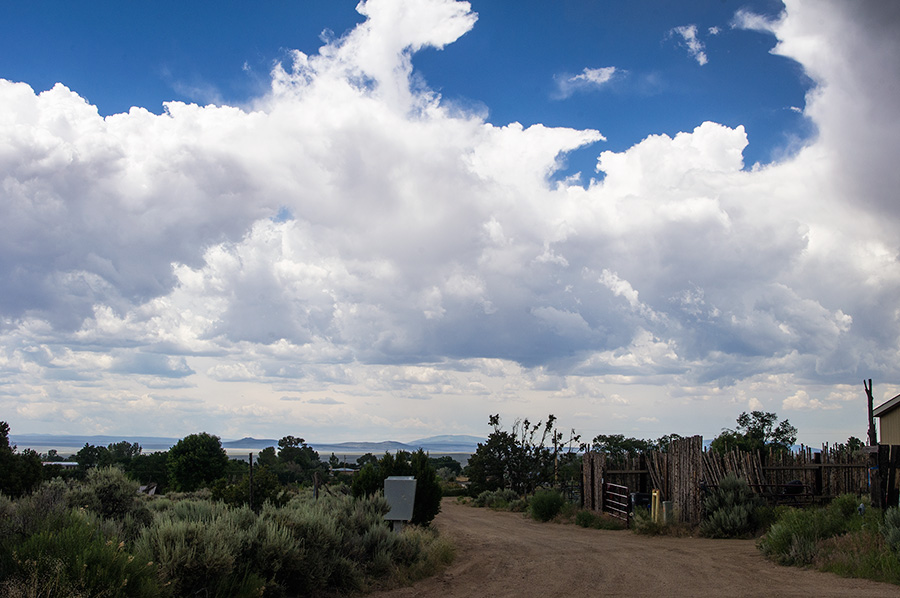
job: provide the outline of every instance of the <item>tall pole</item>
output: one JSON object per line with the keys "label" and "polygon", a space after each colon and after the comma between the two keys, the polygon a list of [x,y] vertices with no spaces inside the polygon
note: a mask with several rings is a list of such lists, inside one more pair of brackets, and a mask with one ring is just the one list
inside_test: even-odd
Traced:
{"label": "tall pole", "polygon": [[869,379],[867,384],[864,379],[864,387],[867,395],[868,409],[868,446],[875,446],[878,444],[877,439],[877,434],[874,419],[874,402],[872,386],[872,379]]}

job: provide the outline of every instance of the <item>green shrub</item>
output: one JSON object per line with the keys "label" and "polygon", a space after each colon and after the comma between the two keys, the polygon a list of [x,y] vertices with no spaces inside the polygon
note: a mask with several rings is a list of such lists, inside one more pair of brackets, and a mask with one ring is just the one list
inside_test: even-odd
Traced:
{"label": "green shrub", "polygon": [[88,471],[85,481],[70,492],[69,501],[72,506],[83,507],[92,511],[105,518],[122,519],[135,508],[139,484],[126,477],[123,471],[114,467],[94,468]]}
{"label": "green shrub", "polygon": [[631,530],[638,534],[654,536],[657,535],[665,535],[666,531],[666,524],[662,522],[654,522],[649,511],[644,508],[635,509],[631,521]]}
{"label": "green shrub", "polygon": [[754,517],[756,509],[761,505],[761,501],[752,491],[747,482],[732,475],[728,475],[720,481],[718,487],[712,489],[703,502],[705,518],[700,525],[700,530],[703,535],[713,538],[726,538],[745,537],[750,535],[758,528]]}
{"label": "green shrub", "polygon": [[653,522],[650,510],[643,508],[635,509],[631,522],[630,529],[636,533],[643,535],[650,535],[685,536],[692,535],[695,530],[690,524],[680,521],[676,510],[670,521],[661,521]]}
{"label": "green shrub", "polygon": [[876,509],[866,508],[863,516],[858,513],[859,504],[870,507],[868,498],[861,499],[851,493],[835,498],[827,507],[811,509],[789,509],[769,529],[759,542],[759,548],[768,557],[782,564],[807,566],[813,564],[819,552],[819,544],[824,540],[851,532],[876,531],[880,528],[880,512]]}
{"label": "green shrub", "polygon": [[442,495],[445,497],[462,497],[467,496],[467,489],[459,483],[453,482],[444,482],[442,485]]}
{"label": "green shrub", "polygon": [[[396,583],[406,585],[433,575],[451,563],[455,556],[455,548],[451,543],[437,534],[434,530],[415,526],[407,526],[399,536],[399,553],[406,556],[400,558],[401,567],[396,568],[393,574]],[[410,559],[411,555],[416,555],[414,560]]]}
{"label": "green shrub", "polygon": [[[44,484],[35,494],[15,501],[0,497],[0,596],[157,596],[197,596],[218,597],[319,595],[365,591],[375,583],[405,583],[437,570],[452,558],[452,547],[432,531],[410,526],[400,534],[391,532],[383,517],[390,507],[381,495],[359,500],[346,496],[324,496],[315,501],[309,492],[295,497],[281,509],[268,502],[259,514],[247,508],[182,497],[137,500],[126,510],[127,501],[115,499],[126,494],[111,492],[112,499],[97,500],[86,493],[87,483],[71,493],[65,483]],[[88,505],[69,509],[68,499]]]}
{"label": "green shrub", "polygon": [[485,507],[499,509],[504,509],[508,507],[509,503],[520,498],[517,493],[509,489],[503,489],[492,491],[484,491],[474,498],[472,502],[473,506],[480,507]]}
{"label": "green shrub", "polygon": [[575,513],[574,521],[576,525],[587,528],[611,530],[622,530],[626,527],[623,521],[587,510],[580,510]]}
{"label": "green shrub", "polygon": [[591,511],[587,510],[582,510],[577,512],[575,518],[575,523],[581,527],[590,528],[594,527],[595,523],[600,517]]}
{"label": "green shrub", "polygon": [[900,508],[892,507],[885,511],[884,516],[884,520],[880,531],[888,548],[895,553],[900,553]]}
{"label": "green shrub", "polygon": [[864,529],[859,531],[847,533],[820,541],[818,545],[818,553],[814,563],[819,569],[847,577],[859,577],[896,584],[900,584],[900,556],[887,547],[884,537],[876,531]]}
{"label": "green shrub", "polygon": [[152,525],[144,531],[135,543],[135,551],[141,558],[157,563],[160,578],[175,596],[205,595],[225,598],[231,597],[260,595],[265,582],[251,567],[249,562],[236,560],[247,542],[248,531],[236,525],[236,517],[223,508],[211,519],[196,518],[192,519],[177,515],[177,507],[171,512],[157,517]]}
{"label": "green shrub", "polygon": [[27,588],[29,595],[78,595],[104,597],[153,597],[161,595],[154,565],[131,554],[125,547],[125,543],[104,536],[92,521],[82,513],[70,510],[62,524],[51,530],[43,530],[25,539],[15,549],[16,572],[9,576],[11,587]]}
{"label": "green shrub", "polygon": [[558,491],[545,489],[546,490],[538,490],[531,499],[530,504],[530,512],[532,517],[536,520],[546,522],[551,520],[559,514],[565,502],[564,497]]}

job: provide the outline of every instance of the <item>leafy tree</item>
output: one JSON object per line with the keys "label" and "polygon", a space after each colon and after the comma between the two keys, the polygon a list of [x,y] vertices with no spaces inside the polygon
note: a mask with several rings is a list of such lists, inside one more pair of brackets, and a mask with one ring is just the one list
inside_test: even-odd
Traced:
{"label": "leafy tree", "polygon": [[273,467],[277,462],[278,458],[276,453],[274,447],[266,447],[259,453],[257,458],[257,462],[260,466]]}
{"label": "leafy tree", "polygon": [[459,461],[448,455],[440,457],[429,457],[430,464],[437,470],[444,468],[449,469],[452,474],[459,475],[462,473],[462,466]]}
{"label": "leafy tree", "polygon": [[165,493],[168,486],[169,475],[168,462],[168,451],[157,451],[159,452],[142,453],[135,456],[127,463],[124,466],[126,474],[143,485],[156,484],[158,493]]}
{"label": "leafy tree", "polygon": [[169,450],[167,460],[171,484],[176,491],[193,491],[207,486],[224,475],[228,466],[228,458],[219,437],[203,432],[185,437]]}
{"label": "leafy tree", "polygon": [[568,445],[570,453],[572,445],[580,439],[573,430],[568,443],[563,443],[563,434],[554,428],[556,419],[551,413],[546,421],[533,424],[527,419],[515,421],[511,431],[502,430],[499,415],[491,415],[488,422],[494,429],[485,443],[479,443],[475,453],[470,458],[465,471],[470,481],[470,492],[476,495],[486,490],[510,489],[519,494],[529,494],[541,485],[552,485],[557,481],[558,459]]}
{"label": "leafy tree", "polygon": [[669,434],[663,436],[656,440],[655,445],[655,449],[663,453],[667,453],[672,443],[683,438],[683,437],[678,434]]}
{"label": "leafy tree", "polygon": [[479,443],[475,452],[470,456],[465,472],[469,480],[469,489],[472,496],[476,496],[486,491],[494,491],[511,486],[512,465],[513,455],[517,449],[517,444],[512,434],[506,431],[495,428],[494,432],[489,435],[485,443]]}
{"label": "leafy tree", "polygon": [[97,446],[86,443],[75,455],[75,459],[79,466],[79,468],[83,473],[94,467],[104,467],[112,464],[107,447]]}
{"label": "leafy tree", "polygon": [[108,458],[111,463],[124,465],[142,453],[142,448],[137,442],[131,443],[124,441],[109,444],[106,449],[108,454]]}
{"label": "leafy tree", "polygon": [[442,489],[434,467],[430,462],[428,455],[421,448],[412,454],[410,461],[412,474],[417,480],[412,523],[426,525],[431,522],[441,509]]}
{"label": "leafy tree", "polygon": [[316,472],[324,476],[327,472],[327,465],[321,461],[318,454],[312,447],[308,446],[303,438],[298,438],[290,435],[282,438],[278,443],[278,462],[273,468],[273,472],[277,475],[282,484],[299,484],[311,482]]}
{"label": "leafy tree", "polygon": [[361,468],[368,463],[378,464],[378,457],[371,453],[367,453],[357,458],[356,462]]}
{"label": "leafy tree", "polygon": [[55,463],[60,462],[64,462],[65,460],[63,457],[59,455],[57,449],[50,449],[46,455],[42,455],[42,461]]}
{"label": "leafy tree", "polygon": [[601,434],[596,436],[592,442],[592,450],[599,452],[605,452],[610,460],[614,462],[622,462],[627,455],[645,452],[657,447],[652,441],[628,437],[628,438],[621,434],[605,435]]}
{"label": "leafy tree", "polygon": [[861,439],[852,436],[848,438],[847,443],[839,443],[834,447],[837,452],[844,454],[848,456],[852,456],[863,448],[865,444]]}
{"label": "leafy tree", "polygon": [[10,445],[8,436],[10,428],[6,421],[0,421],[0,492],[12,497],[18,497],[31,492],[41,482],[43,473],[40,457],[34,450],[26,449],[19,454],[15,445]]}
{"label": "leafy tree", "polygon": [[[268,466],[259,466],[253,468],[253,509],[258,513],[267,501],[275,506],[283,506],[287,501],[288,496],[283,487],[279,482],[277,477]],[[230,483],[224,478],[218,480],[212,489],[212,499],[221,500],[232,506],[238,506],[249,504],[250,492],[250,476],[248,471],[235,482]]]}
{"label": "leafy tree", "polygon": [[736,450],[765,453],[766,449],[781,450],[789,450],[796,440],[797,430],[786,419],[778,424],[778,417],[775,413],[758,411],[753,411],[749,413],[743,412],[737,417],[737,429],[724,429],[721,434],[712,441],[710,448],[715,452],[724,453],[730,450]]}

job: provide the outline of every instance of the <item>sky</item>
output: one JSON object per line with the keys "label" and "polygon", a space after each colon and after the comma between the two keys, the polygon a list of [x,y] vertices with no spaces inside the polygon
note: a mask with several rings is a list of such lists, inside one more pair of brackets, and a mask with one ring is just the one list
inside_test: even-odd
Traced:
{"label": "sky", "polygon": [[499,413],[505,425],[554,414],[561,429],[653,439],[666,434],[715,436],[749,410],[773,411],[799,428],[798,442],[815,445],[866,436],[865,379],[874,379],[876,405],[900,393],[900,200],[900,3],[787,0],[480,2],[441,0],[83,3],[48,0],[0,5],[0,415],[14,433],[107,434],[180,437],[203,430],[225,438],[301,436],[312,442],[408,440],[439,434],[488,435],[488,416]]}

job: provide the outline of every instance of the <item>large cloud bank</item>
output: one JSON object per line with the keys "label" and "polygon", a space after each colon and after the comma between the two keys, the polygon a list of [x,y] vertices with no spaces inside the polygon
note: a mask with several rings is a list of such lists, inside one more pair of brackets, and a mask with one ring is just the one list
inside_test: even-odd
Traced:
{"label": "large cloud bank", "polygon": [[[707,121],[675,136],[651,136],[623,153],[600,152],[591,183],[549,181],[567,152],[602,140],[600,131],[486,123],[483,116],[450,109],[412,71],[414,52],[451,43],[475,26],[476,17],[465,2],[371,0],[358,8],[368,19],[347,35],[273,70],[271,91],[246,108],[168,104],[162,116],[140,108],[106,117],[62,84],[38,94],[26,84],[0,80],[0,373],[0,400],[21,426],[66,431],[127,429],[129,414],[164,417],[223,432],[272,429],[287,418],[357,429],[398,426],[470,431],[452,404],[540,395],[551,410],[584,416],[581,397],[609,406],[638,399],[608,392],[608,384],[655,386],[661,399],[727,397],[741,406],[856,413],[845,401],[863,376],[900,384],[898,239],[900,156],[898,11],[888,3],[790,2],[777,22],[738,13],[735,26],[762,29],[779,38],[775,51],[799,62],[815,83],[804,111],[819,131],[812,142],[781,162],[746,170],[742,161],[746,132]],[[416,409],[386,406],[387,395],[406,399],[444,397],[442,407]],[[486,419],[488,407],[472,415],[476,423]]]}

